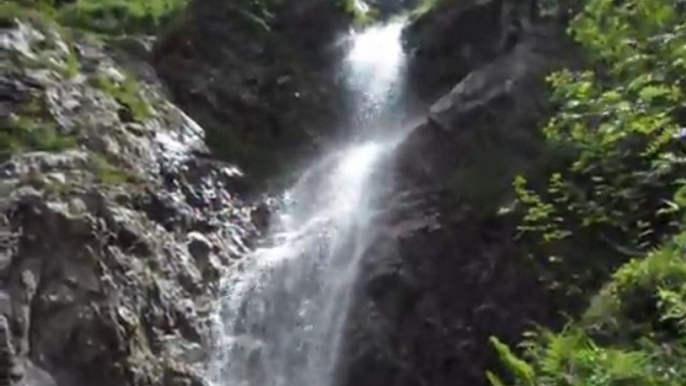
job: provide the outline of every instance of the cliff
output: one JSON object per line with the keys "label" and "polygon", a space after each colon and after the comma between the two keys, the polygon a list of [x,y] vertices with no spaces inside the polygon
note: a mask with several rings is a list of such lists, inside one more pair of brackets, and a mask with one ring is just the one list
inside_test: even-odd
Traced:
{"label": "cliff", "polygon": [[124,56],[88,34],[64,29],[36,15],[4,22],[0,30],[0,117],[2,124],[2,164],[0,168],[2,241],[0,257],[1,371],[2,384],[51,385],[199,385],[211,341],[211,317],[223,272],[248,250],[250,241],[259,233],[251,221],[251,207],[237,196],[243,183],[240,171],[234,166],[209,158],[202,128],[165,98],[155,74],[145,63]]}

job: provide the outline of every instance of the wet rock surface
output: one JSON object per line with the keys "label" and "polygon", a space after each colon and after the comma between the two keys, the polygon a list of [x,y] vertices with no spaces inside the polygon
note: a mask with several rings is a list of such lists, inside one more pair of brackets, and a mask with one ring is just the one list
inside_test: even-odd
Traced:
{"label": "wet rock surface", "polygon": [[472,71],[432,106],[426,121],[413,131],[396,152],[395,161],[389,168],[396,177],[398,188],[379,224],[383,234],[368,253],[358,303],[350,319],[347,362],[347,385],[367,383],[410,386],[431,385],[486,385],[485,371],[500,366],[487,340],[491,334],[516,343],[524,330],[536,322],[549,326],[560,322],[556,307],[527,264],[527,249],[516,241],[516,218],[511,215],[512,181],[518,173],[533,172],[547,160],[539,128],[550,111],[545,77],[553,70],[575,65],[575,48],[557,23],[542,22],[533,26],[514,47]]}
{"label": "wet rock surface", "polygon": [[[18,22],[0,30],[0,121],[11,137],[12,153],[4,153],[0,176],[0,384],[20,384],[29,386],[110,385],[200,385],[211,338],[211,315],[218,292],[218,282],[224,271],[245,253],[257,232],[250,219],[251,208],[238,197],[243,181],[236,167],[207,158],[202,129],[166,99],[153,75],[138,83],[126,69],[117,65],[101,42],[75,33],[66,37],[50,26]],[[50,136],[29,137],[39,128]]]}
{"label": "wet rock surface", "polygon": [[414,91],[427,102],[432,103],[473,70],[485,65],[512,49],[531,27],[536,1],[528,0],[521,1],[507,0],[467,0],[458,2],[452,1],[440,1],[432,8],[414,19],[405,32],[406,47],[411,57],[409,64],[409,80]]}
{"label": "wet rock surface", "polygon": [[264,12],[229,2],[217,0],[192,1],[184,18],[160,37],[155,47],[153,61],[160,75],[168,85],[177,103],[190,113],[207,131],[209,145],[217,155],[237,161],[255,179],[282,177],[301,161],[316,153],[323,143],[336,136],[337,126],[344,127],[348,102],[338,74],[343,39],[353,20],[338,1],[310,0],[283,2]]}

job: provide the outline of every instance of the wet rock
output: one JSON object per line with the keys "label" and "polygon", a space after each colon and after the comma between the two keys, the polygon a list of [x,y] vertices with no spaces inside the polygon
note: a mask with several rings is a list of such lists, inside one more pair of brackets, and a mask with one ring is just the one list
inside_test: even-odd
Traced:
{"label": "wet rock", "polygon": [[211,242],[201,234],[197,232],[193,232],[188,235],[189,241],[188,245],[188,249],[192,256],[202,264],[207,264],[212,248]]}
{"label": "wet rock", "polygon": [[477,199],[483,195],[485,205],[498,205],[506,203],[507,198],[502,196],[503,190],[508,190],[514,175],[536,166],[536,159],[541,153],[541,136],[538,126],[549,111],[548,100],[548,89],[544,79],[549,73],[564,66],[578,65],[575,45],[565,36],[563,28],[555,24],[543,24],[527,34],[519,45],[507,53],[469,74],[450,91],[431,106],[427,121],[415,129],[400,150],[398,158],[402,171],[431,185],[452,186],[459,199]]}
{"label": "wet rock", "polygon": [[227,160],[236,161],[253,180],[276,176],[294,166],[298,161],[314,154],[325,138],[333,138],[336,134],[333,129],[347,117],[345,93],[337,78],[337,67],[342,45],[336,45],[337,39],[348,31],[352,18],[338,2],[326,0],[309,0],[286,2],[268,9],[264,14],[257,10],[240,8],[235,4],[219,0],[191,2],[186,17],[160,38],[155,45],[153,60],[156,69],[168,85],[177,102],[207,130],[208,144],[214,153]]}
{"label": "wet rock", "polygon": [[181,369],[177,369],[173,370],[169,370],[165,375],[164,380],[164,385],[175,386],[208,386],[208,383],[203,380],[198,374],[189,373]]}
{"label": "wet rock", "polygon": [[[105,75],[113,82],[123,82],[127,75],[110,56],[103,44],[75,33],[69,40],[47,27],[39,31],[29,23],[22,23],[0,30],[0,111],[14,112],[20,104],[36,100],[48,107],[41,117],[55,127],[55,135],[73,137],[75,145],[41,152],[30,149],[10,156],[0,167],[0,311],[13,333],[5,335],[0,318],[0,382],[34,386],[72,385],[129,386],[180,384],[201,384],[202,358],[210,332],[206,306],[217,294],[219,272],[227,268],[215,255],[239,255],[246,252],[245,242],[258,234],[249,217],[249,209],[231,188],[238,176],[228,177],[224,170],[230,165],[208,161],[202,130],[160,93],[161,86],[151,77],[149,83],[138,83],[135,97],[150,105],[151,116],[133,118],[119,114],[124,104],[93,81]],[[78,74],[70,74],[46,63],[63,64],[71,48],[79,60]],[[37,59],[48,67],[42,68],[20,66],[8,58]],[[196,224],[213,224],[202,228],[202,233],[193,233]],[[189,204],[191,193],[200,203]],[[205,160],[196,160],[196,154],[204,154]]]}
{"label": "wet rock", "polygon": [[15,355],[11,340],[10,341],[11,331],[8,321],[5,315],[0,315],[0,385],[10,386],[13,381],[13,369],[15,361]]}
{"label": "wet rock", "polygon": [[[576,65],[575,47],[564,34],[562,26],[545,21],[532,26],[515,46],[461,75],[450,91],[434,103],[425,122],[417,127],[397,150],[391,171],[398,184],[395,194],[407,201],[406,206],[389,206],[387,218],[378,220],[382,236],[367,253],[361,281],[363,290],[352,312],[345,365],[349,370],[345,384],[352,385],[372,379],[375,383],[413,386],[486,385],[484,371],[498,367],[499,362],[488,343],[489,336],[496,335],[509,342],[516,342],[532,322],[552,326],[560,322],[548,293],[525,263],[526,251],[515,241],[516,223],[514,218],[499,210],[512,202],[511,180],[519,173],[535,173],[545,152],[539,126],[550,112],[545,78],[552,70]],[[458,47],[447,50],[446,57],[459,58]],[[450,24],[450,28],[463,29],[466,25]],[[484,7],[492,6],[495,2],[478,2]],[[459,32],[467,36],[475,31],[465,29]]]}
{"label": "wet rock", "polygon": [[266,232],[269,228],[271,221],[271,210],[266,203],[262,203],[252,210],[251,214],[251,218],[254,225],[262,232]]}
{"label": "wet rock", "polygon": [[29,361],[26,366],[25,375],[18,384],[21,386],[59,386],[55,380],[52,376]]}
{"label": "wet rock", "polygon": [[409,70],[409,77],[413,90],[430,103],[442,95],[473,70],[480,68],[508,51],[524,36],[524,30],[515,27],[523,24],[530,25],[532,16],[527,7],[536,2],[513,0],[469,0],[456,2],[439,2],[428,12],[413,20],[404,33],[407,48],[410,53]]}
{"label": "wet rock", "polygon": [[188,234],[189,241],[188,244],[188,251],[195,260],[197,265],[205,280],[215,281],[220,278],[221,270],[221,266],[215,257],[212,255],[218,248],[214,245],[202,234],[198,232],[192,232]]}

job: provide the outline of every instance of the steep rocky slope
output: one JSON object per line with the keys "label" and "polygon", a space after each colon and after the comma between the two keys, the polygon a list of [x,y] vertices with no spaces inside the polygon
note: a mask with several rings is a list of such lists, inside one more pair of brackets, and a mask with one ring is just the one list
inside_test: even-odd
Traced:
{"label": "steep rocky slope", "polygon": [[210,316],[222,272],[244,253],[257,231],[251,222],[250,208],[235,195],[242,182],[237,168],[208,158],[202,129],[164,97],[153,72],[141,62],[127,70],[116,64],[106,46],[96,39],[37,20],[31,22],[7,21],[0,26],[0,145],[4,162],[0,168],[2,243],[0,271],[0,384],[19,383],[30,385],[201,385],[205,357],[210,343]]}

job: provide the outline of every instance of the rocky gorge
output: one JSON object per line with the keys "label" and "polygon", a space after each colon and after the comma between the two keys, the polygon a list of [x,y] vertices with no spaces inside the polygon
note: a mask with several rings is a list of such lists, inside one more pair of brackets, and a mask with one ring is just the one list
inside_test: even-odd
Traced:
{"label": "rocky gorge", "polygon": [[[486,371],[502,368],[490,336],[514,346],[534,324],[554,329],[564,325],[563,313],[578,314],[588,299],[560,298],[544,284],[530,260],[535,247],[518,237],[521,218],[512,182],[519,174],[538,175],[558,164],[540,129],[555,111],[547,78],[553,71],[582,68],[588,59],[567,32],[570,15],[580,11],[572,4],[506,0],[439,0],[432,2],[377,0],[368,2],[381,27],[391,25],[398,14],[409,14],[393,39],[403,44],[394,67],[381,66],[361,83],[368,85],[393,72],[393,88],[371,97],[349,83],[343,64],[371,21],[360,17],[360,2],[320,0],[250,1],[230,0],[191,0],[174,19],[150,33],[99,34],[46,16],[20,0],[0,10],[23,9],[0,20],[0,165],[2,244],[0,266],[0,384],[36,386],[162,386],[330,386],[375,385],[402,386],[487,385]],[[373,103],[362,127],[375,134],[366,138],[400,138],[373,156],[350,128],[359,124],[359,100],[364,97]],[[351,162],[340,143],[360,145]],[[394,119],[369,119],[381,109]],[[615,253],[609,248],[593,245],[596,254]]]}

